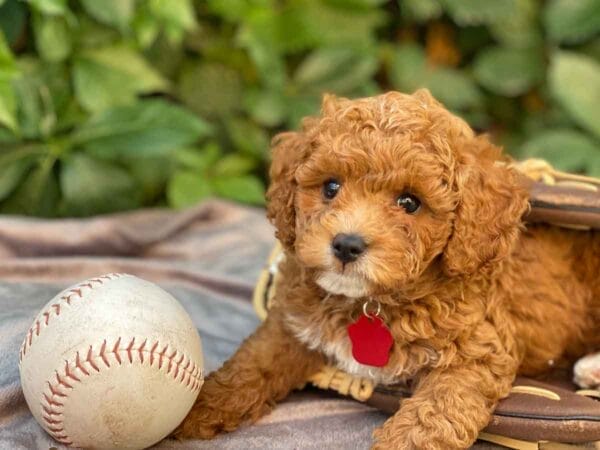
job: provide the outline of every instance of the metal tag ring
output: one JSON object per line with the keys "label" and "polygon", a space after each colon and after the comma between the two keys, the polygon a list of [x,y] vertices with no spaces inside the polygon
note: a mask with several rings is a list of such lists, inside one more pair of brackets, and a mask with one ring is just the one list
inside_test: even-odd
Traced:
{"label": "metal tag ring", "polygon": [[[368,300],[363,303],[363,314],[367,317],[371,319],[372,319],[379,316],[381,311],[381,306],[379,302],[370,298]],[[371,302],[377,303],[376,304],[376,310],[373,316],[368,311],[368,307]]]}

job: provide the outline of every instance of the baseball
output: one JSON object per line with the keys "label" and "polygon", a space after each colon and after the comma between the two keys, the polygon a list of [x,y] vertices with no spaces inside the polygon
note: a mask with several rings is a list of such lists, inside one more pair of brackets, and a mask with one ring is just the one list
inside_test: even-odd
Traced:
{"label": "baseball", "polygon": [[38,422],[54,439],[67,446],[91,448],[144,448],[152,445],[168,435],[184,418],[191,408],[203,383],[203,360],[200,338],[190,318],[180,304],[169,294],[154,284],[128,274],[108,274],[87,280],[60,293],[46,304],[34,321],[21,347],[19,365],[23,392],[29,408]]}

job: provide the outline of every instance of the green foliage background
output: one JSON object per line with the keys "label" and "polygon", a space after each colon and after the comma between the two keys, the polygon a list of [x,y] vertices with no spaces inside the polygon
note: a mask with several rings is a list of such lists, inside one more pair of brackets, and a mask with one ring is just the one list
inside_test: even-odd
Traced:
{"label": "green foliage background", "polygon": [[544,157],[562,169],[600,176],[600,0],[198,0],[0,0],[0,212],[49,216],[80,216],[152,205],[188,206],[212,195],[252,204],[262,204],[270,136],[280,130],[297,126],[301,117],[318,111],[322,91],[348,96],[366,96],[390,89],[409,91],[424,86],[479,130],[491,131],[517,157]]}

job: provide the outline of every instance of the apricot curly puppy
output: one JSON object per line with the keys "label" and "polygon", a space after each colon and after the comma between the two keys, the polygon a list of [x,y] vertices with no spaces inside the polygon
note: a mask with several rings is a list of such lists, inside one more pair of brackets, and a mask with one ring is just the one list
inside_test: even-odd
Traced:
{"label": "apricot curly puppy", "polygon": [[[411,382],[413,396],[374,433],[374,449],[459,449],[469,447],[486,425],[497,402],[507,395],[516,374],[538,375],[553,365],[566,363],[600,345],[597,325],[600,321],[600,238],[597,232],[573,231],[540,225],[525,227],[521,219],[528,207],[527,190],[518,174],[498,162],[502,153],[483,136],[476,136],[464,121],[449,113],[423,89],[410,96],[394,92],[371,98],[348,100],[325,96],[321,116],[306,118],[301,131],[284,133],[275,138],[267,209],[286,254],[276,300],[267,320],[222,368],[209,376],[191,413],[176,433],[180,437],[208,438],[259,418],[328,361],[345,371],[383,383]],[[387,365],[375,368],[356,361],[346,327],[362,314],[364,304],[381,306],[380,316],[394,338]]]}

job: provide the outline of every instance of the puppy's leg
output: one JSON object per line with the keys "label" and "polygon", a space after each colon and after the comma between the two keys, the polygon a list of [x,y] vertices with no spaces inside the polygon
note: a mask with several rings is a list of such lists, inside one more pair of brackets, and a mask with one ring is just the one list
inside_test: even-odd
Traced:
{"label": "puppy's leg", "polygon": [[245,421],[253,421],[270,411],[274,403],[284,398],[293,389],[302,385],[311,375],[319,370],[323,363],[322,357],[317,353],[310,351],[299,342],[284,328],[278,311],[272,310],[265,322],[247,339],[233,356],[218,370],[207,377],[194,406],[184,421],[174,434],[180,438],[210,438],[222,431],[232,431]]}
{"label": "puppy's leg", "polygon": [[488,424],[497,402],[508,394],[516,373],[515,359],[509,356],[488,355],[480,360],[463,361],[444,369],[435,369],[422,379],[412,398],[404,400],[399,411],[374,432],[375,443],[373,449],[381,450],[394,448],[399,449],[455,450],[468,448],[475,441],[480,430]]}

